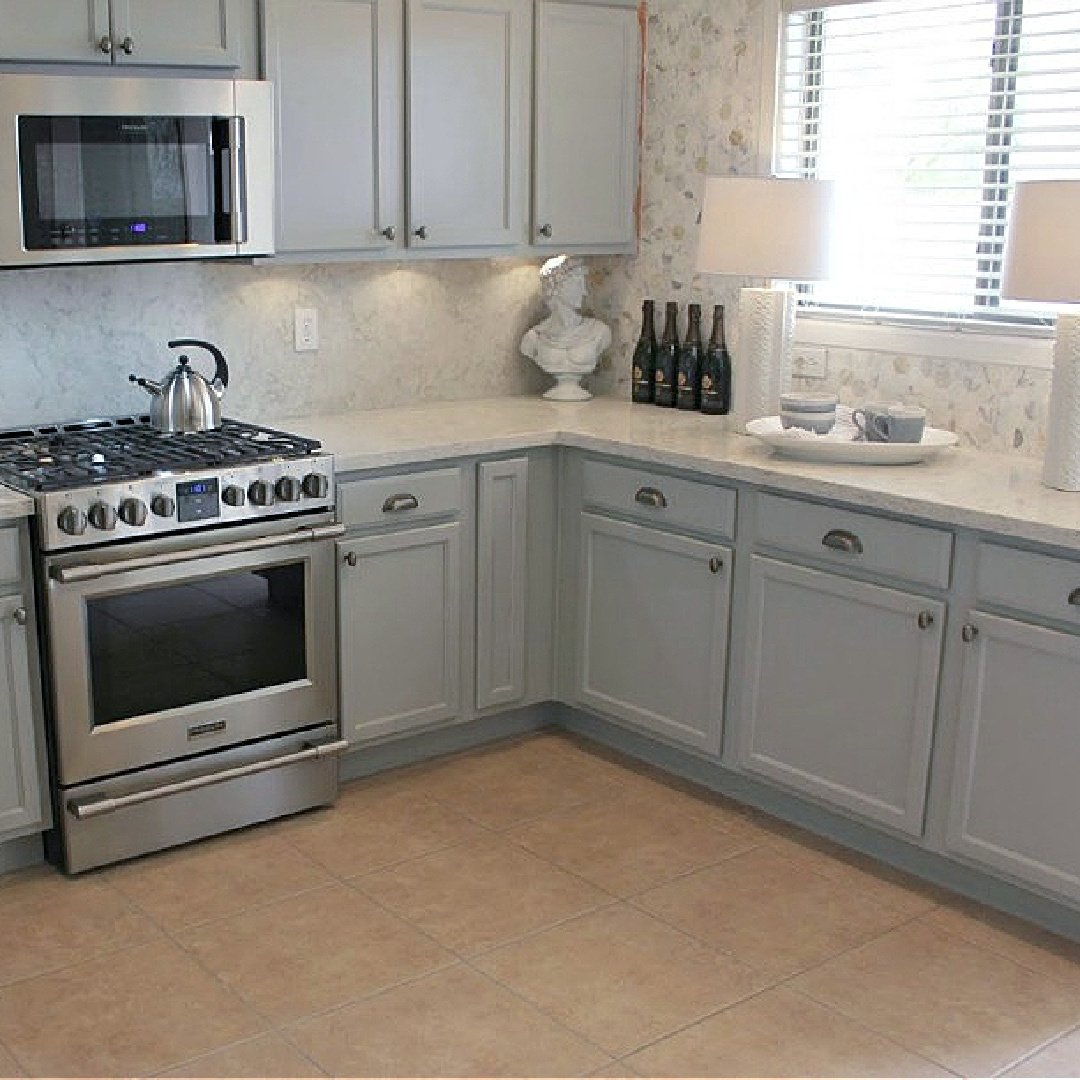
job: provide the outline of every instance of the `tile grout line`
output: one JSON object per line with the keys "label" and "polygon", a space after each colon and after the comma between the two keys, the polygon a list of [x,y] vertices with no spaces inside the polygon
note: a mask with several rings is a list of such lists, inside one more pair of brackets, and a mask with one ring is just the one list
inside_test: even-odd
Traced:
{"label": "tile grout line", "polygon": [[1071,1028],[1050,1038],[1040,1045],[1031,1050],[1026,1052],[1016,1059],[1010,1062],[994,1073],[995,1077],[1001,1076],[1010,1070],[1015,1068],[1039,1054],[1071,1035],[1080,1031],[1080,1023]]}

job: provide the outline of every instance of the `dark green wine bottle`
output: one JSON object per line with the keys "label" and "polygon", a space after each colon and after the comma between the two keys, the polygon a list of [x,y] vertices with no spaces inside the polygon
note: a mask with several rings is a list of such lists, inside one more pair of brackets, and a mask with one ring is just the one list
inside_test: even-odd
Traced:
{"label": "dark green wine bottle", "polygon": [[643,304],[641,333],[633,354],[632,365],[632,401],[636,403],[652,403],[654,394],[654,381],[657,346],[654,319],[654,300],[646,299]]}
{"label": "dark green wine bottle", "polygon": [[692,302],[688,307],[688,321],[686,337],[678,352],[676,380],[676,408],[693,411],[699,407],[703,351],[701,335],[701,306]]}
{"label": "dark green wine bottle", "polygon": [[678,351],[677,319],[678,315],[678,306],[676,302],[667,302],[665,306],[665,322],[663,334],[657,350],[654,383],[654,403],[660,406],[672,407],[675,403],[675,385]]}
{"label": "dark green wine bottle", "polygon": [[703,413],[718,415],[727,415],[731,409],[732,371],[731,357],[726,344],[724,329],[724,305],[716,305],[714,309],[713,324],[710,340],[705,352],[702,367],[701,398],[700,408]]}

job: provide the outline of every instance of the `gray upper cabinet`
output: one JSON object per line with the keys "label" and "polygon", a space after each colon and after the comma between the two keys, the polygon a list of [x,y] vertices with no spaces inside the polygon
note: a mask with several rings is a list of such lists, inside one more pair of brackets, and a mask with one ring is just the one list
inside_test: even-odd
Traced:
{"label": "gray upper cabinet", "polygon": [[740,681],[742,706],[736,742],[736,761],[747,770],[916,836],[922,829],[939,672],[945,606],[941,601],[757,555],[751,557],[745,629],[745,662]]}
{"label": "gray upper cabinet", "polygon": [[282,253],[375,252],[395,246],[402,219],[402,12],[400,0],[263,0],[263,72],[274,84],[277,130],[277,250]]}
{"label": "gray upper cabinet", "polygon": [[525,243],[528,107],[531,80],[530,47],[532,0],[407,0],[408,158],[408,245],[419,248],[512,247]]}
{"label": "gray upper cabinet", "polygon": [[638,13],[634,8],[538,0],[536,21],[536,79],[532,243],[555,251],[578,246],[632,252],[636,245],[636,195],[641,67]]}
{"label": "gray upper cabinet", "polygon": [[0,0],[0,60],[104,64],[126,64],[236,68],[236,48],[229,36],[229,0],[136,0]]}

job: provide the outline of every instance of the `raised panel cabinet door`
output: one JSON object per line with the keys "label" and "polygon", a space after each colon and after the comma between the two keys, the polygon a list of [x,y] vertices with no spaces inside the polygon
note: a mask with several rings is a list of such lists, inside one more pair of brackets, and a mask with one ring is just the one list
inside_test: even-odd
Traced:
{"label": "raised panel cabinet door", "polygon": [[0,840],[42,828],[43,814],[36,748],[28,633],[25,604],[20,596],[0,597]]}
{"label": "raised panel cabinet door", "polygon": [[477,566],[477,707],[481,709],[522,700],[525,690],[526,534],[528,501],[528,459],[521,457],[497,462],[481,462],[478,470]]}
{"label": "raised panel cabinet door", "polygon": [[228,0],[137,0],[111,0],[111,28],[114,61],[119,64],[144,64],[233,68],[238,66],[235,45],[229,38]]}
{"label": "raised panel cabinet door", "polygon": [[263,0],[263,73],[274,85],[277,138],[277,252],[282,253],[373,251],[400,244],[402,153],[402,10],[396,0]]}
{"label": "raised panel cabinet door", "polygon": [[419,247],[511,246],[525,243],[532,0],[407,0],[409,245]]}
{"label": "raised panel cabinet door", "polygon": [[564,245],[626,245],[631,251],[636,243],[637,150],[639,125],[640,63],[640,33],[636,9],[541,1],[537,13],[533,244],[557,249]]}
{"label": "raised panel cabinet door", "polygon": [[458,711],[460,650],[460,524],[452,523],[339,543],[339,631],[342,735],[352,741],[397,734],[455,717]]}
{"label": "raised panel cabinet door", "polygon": [[742,676],[743,710],[737,740],[737,759],[746,769],[915,836],[922,832],[945,612],[943,602],[759,556],[751,557],[745,670]]}
{"label": "raised panel cabinet door", "polygon": [[103,50],[100,45],[101,39],[110,36],[109,9],[108,0],[0,0],[0,61],[50,61],[105,64],[111,63],[111,38]]}
{"label": "raised panel cabinet door", "polygon": [[629,722],[646,731],[696,749],[717,753],[720,749],[730,606],[731,551],[725,546],[584,513],[582,517],[578,665],[578,695],[580,703]]}
{"label": "raised panel cabinet door", "polygon": [[958,741],[946,842],[949,850],[1075,900],[1080,900],[1080,788],[1076,778],[1080,756],[1080,638],[1070,634],[976,611],[966,625]]}

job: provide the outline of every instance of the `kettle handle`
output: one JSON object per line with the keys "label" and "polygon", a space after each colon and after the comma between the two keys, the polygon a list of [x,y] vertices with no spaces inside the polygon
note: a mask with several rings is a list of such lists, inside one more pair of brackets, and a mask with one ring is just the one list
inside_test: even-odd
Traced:
{"label": "kettle handle", "polygon": [[222,351],[212,343],[197,339],[175,339],[167,343],[169,348],[196,346],[208,350],[215,359],[215,368],[214,381],[220,381],[223,388],[228,386],[228,367]]}

